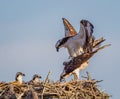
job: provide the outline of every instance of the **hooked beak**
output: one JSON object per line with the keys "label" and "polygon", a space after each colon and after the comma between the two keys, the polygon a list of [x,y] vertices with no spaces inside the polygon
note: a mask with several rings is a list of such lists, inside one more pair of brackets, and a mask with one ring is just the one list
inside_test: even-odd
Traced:
{"label": "hooked beak", "polygon": [[59,47],[56,47],[56,51],[59,52]]}
{"label": "hooked beak", "polygon": [[21,74],[24,76],[25,76],[25,74]]}
{"label": "hooked beak", "polygon": [[39,76],[40,79],[43,77]]}

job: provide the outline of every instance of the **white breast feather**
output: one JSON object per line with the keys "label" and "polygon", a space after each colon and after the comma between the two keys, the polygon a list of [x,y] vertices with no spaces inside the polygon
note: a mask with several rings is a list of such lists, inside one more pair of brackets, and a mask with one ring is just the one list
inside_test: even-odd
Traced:
{"label": "white breast feather", "polygon": [[17,79],[21,84],[22,82],[22,75],[19,75]]}

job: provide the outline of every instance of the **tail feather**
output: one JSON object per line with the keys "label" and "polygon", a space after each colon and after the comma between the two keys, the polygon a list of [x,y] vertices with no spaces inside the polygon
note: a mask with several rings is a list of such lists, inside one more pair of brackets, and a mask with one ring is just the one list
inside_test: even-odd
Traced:
{"label": "tail feather", "polygon": [[98,48],[102,42],[104,42],[106,40],[102,37],[94,41],[92,46],[94,47],[92,48]]}

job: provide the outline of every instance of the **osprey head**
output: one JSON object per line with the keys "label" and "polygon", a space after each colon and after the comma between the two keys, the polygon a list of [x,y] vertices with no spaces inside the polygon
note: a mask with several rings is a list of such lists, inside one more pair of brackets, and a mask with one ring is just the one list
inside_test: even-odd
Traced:
{"label": "osprey head", "polygon": [[33,80],[35,80],[37,78],[38,79],[42,78],[40,75],[36,74],[33,76]]}
{"label": "osprey head", "polygon": [[21,80],[22,82],[22,77],[26,75],[25,74],[21,72],[17,72],[15,79],[16,81],[20,81]]}
{"label": "osprey head", "polygon": [[59,48],[64,47],[66,43],[70,37],[65,37],[65,38],[58,40],[55,46],[58,53],[59,49]]}
{"label": "osprey head", "polygon": [[40,75],[36,74],[33,76],[32,82],[35,84],[39,83],[40,82],[40,78],[42,78]]}

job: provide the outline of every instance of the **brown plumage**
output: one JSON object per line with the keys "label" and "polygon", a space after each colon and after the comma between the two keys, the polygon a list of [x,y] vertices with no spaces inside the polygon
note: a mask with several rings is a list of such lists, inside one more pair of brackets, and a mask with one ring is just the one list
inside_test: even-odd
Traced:
{"label": "brown plumage", "polygon": [[73,36],[77,34],[76,30],[75,30],[68,20],[64,18],[62,18],[65,30],[65,37]]}
{"label": "brown plumage", "polygon": [[[85,65],[81,65],[83,64],[87,62],[88,62],[89,59],[96,53],[100,50],[101,50],[106,47],[110,46],[110,44],[106,44],[108,45],[105,45],[97,49],[90,53],[84,53],[74,58],[67,62],[65,62],[62,64],[66,67],[64,67],[64,72],[60,77],[60,82],[63,78],[64,79],[68,76],[66,75],[71,75],[72,72],[78,68],[82,68],[82,69],[86,68],[86,66],[84,67],[80,67]],[[96,42],[96,44],[97,44],[97,43]]]}
{"label": "brown plumage", "polygon": [[11,82],[10,83],[10,84],[20,86],[23,84],[23,76],[25,76],[25,74],[21,72],[17,72],[16,74],[15,81]]}

